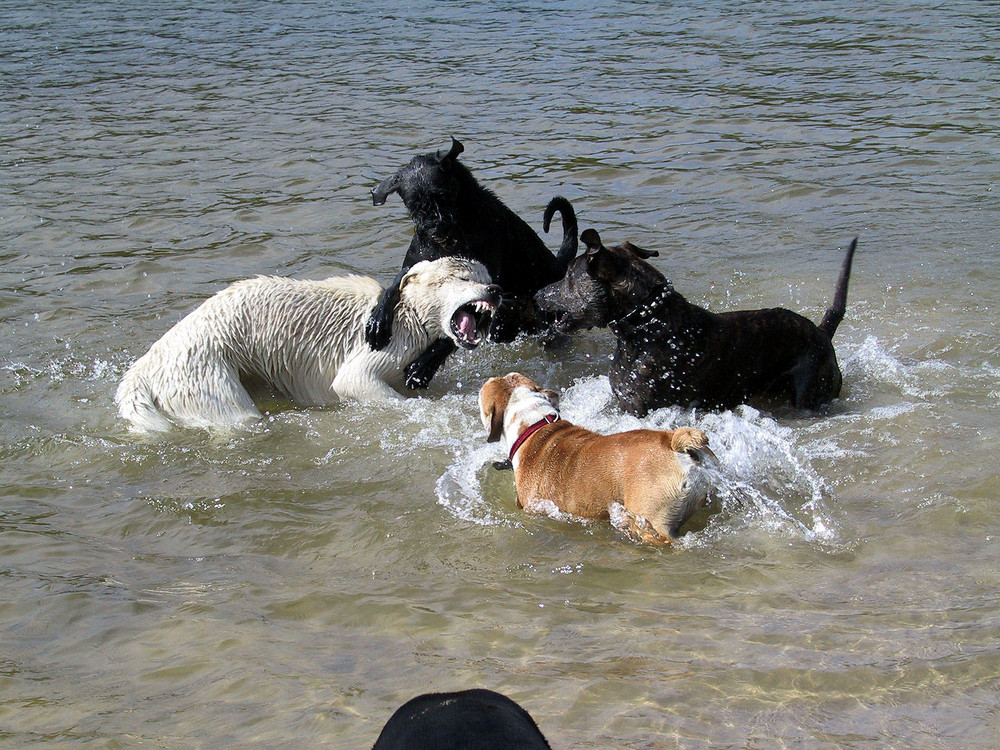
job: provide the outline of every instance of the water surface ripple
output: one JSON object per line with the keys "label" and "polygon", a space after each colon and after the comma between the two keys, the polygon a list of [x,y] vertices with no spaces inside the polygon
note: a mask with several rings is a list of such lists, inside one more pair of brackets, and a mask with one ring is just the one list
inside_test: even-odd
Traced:
{"label": "water surface ripple", "polygon": [[[995,748],[1000,730],[1000,526],[997,521],[1000,372],[997,332],[1000,142],[1000,19],[991,3],[703,2],[337,2],[222,0],[197,4],[0,3],[0,603],[0,745],[14,747],[369,747],[396,706],[421,691],[487,687],[505,692],[529,709],[555,748]],[[783,305],[817,320],[829,302],[846,242],[860,237],[847,314],[835,340],[846,383],[841,399],[817,415],[757,403],[721,414],[666,408],[640,421],[616,409],[605,377],[612,347],[608,332],[589,331],[558,352],[528,340],[456,355],[425,396],[395,405],[298,409],[274,402],[263,422],[238,433],[135,437],[118,422],[110,399],[126,366],[184,314],[226,283],[259,273],[318,277],[353,272],[391,280],[412,232],[398,198],[374,208],[367,191],[414,154],[445,146],[453,134],[465,143],[464,163],[540,233],[543,206],[556,193],[572,199],[584,228],[660,251],[655,263],[689,299],[717,311]],[[475,394],[484,378],[515,369],[564,392],[564,416],[599,431],[692,424],[708,431],[721,462],[717,515],[705,519],[672,551],[635,546],[609,525],[522,513],[479,423]]]}

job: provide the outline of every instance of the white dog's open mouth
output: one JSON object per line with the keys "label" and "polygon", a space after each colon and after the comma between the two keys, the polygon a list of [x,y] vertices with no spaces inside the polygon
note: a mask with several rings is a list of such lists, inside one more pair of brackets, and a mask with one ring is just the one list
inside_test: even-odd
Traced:
{"label": "white dog's open mouth", "polygon": [[451,318],[451,327],[454,338],[461,347],[468,349],[474,349],[484,339],[496,307],[484,300],[475,300],[459,308]]}

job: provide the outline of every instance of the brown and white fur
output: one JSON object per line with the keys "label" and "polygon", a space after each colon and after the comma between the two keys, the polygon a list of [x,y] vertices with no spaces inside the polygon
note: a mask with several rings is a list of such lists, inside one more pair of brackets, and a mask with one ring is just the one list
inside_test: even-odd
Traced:
{"label": "brown and white fur", "polygon": [[[676,539],[681,528],[694,512],[706,505],[710,482],[707,467],[716,463],[704,431],[684,427],[669,431],[642,429],[603,436],[559,418],[557,393],[542,388],[521,373],[488,379],[479,392],[480,412],[490,443],[503,439],[511,455],[519,507],[530,508],[548,500],[564,512],[589,519],[609,518],[612,503],[623,505],[629,517],[629,530],[644,540],[664,544]],[[533,427],[534,431],[517,446],[520,436]],[[537,428],[547,418],[555,420]]]}
{"label": "brown and white fur", "polygon": [[357,275],[318,280],[259,277],[238,282],[214,295],[172,328],[129,368],[114,395],[120,415],[138,430],[165,430],[174,425],[189,427],[231,427],[262,416],[245,384],[258,385],[295,403],[308,406],[328,405],[341,399],[380,400],[401,398],[405,367],[433,341],[446,336],[462,347],[473,348],[481,341],[500,298],[500,288],[493,285],[483,264],[451,257],[415,264],[402,280],[397,324],[387,348],[375,353],[364,340],[364,325],[383,290],[375,280]]}

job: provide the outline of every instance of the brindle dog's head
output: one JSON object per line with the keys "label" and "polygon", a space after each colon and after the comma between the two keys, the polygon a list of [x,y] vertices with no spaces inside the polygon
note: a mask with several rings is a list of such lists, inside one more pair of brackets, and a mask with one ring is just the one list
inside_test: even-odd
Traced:
{"label": "brindle dog's head", "polygon": [[647,299],[655,289],[667,282],[664,276],[645,260],[659,255],[656,251],[649,251],[626,242],[619,246],[608,248],[603,245],[597,231],[588,228],[579,237],[586,246],[587,251],[570,262],[564,278],[541,289],[535,296],[536,303],[541,309],[556,314],[553,328],[565,334],[585,328],[603,327],[626,314]]}
{"label": "brindle dog's head", "polygon": [[417,223],[438,221],[447,218],[439,215],[440,208],[454,201],[464,183],[474,179],[466,167],[458,161],[458,157],[464,150],[462,143],[453,138],[451,148],[417,156],[391,176],[379,183],[371,192],[374,206],[383,205],[391,193],[398,193],[412,216]]}

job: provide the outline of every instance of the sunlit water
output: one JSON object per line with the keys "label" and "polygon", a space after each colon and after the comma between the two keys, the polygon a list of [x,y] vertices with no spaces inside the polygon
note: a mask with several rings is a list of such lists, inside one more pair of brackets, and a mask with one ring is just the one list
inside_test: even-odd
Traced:
{"label": "sunlit water", "polygon": [[[242,0],[204,4],[0,3],[0,487],[0,744],[12,747],[369,747],[396,706],[422,691],[488,687],[512,696],[531,712],[555,748],[910,748],[995,747],[1000,739],[1000,584],[997,458],[1000,363],[997,334],[1000,138],[1000,17],[991,3],[598,3],[262,3]],[[398,404],[305,410],[269,402],[263,422],[236,433],[185,432],[144,439],[117,421],[111,395],[126,367],[180,317],[226,283],[261,272],[315,278],[354,271],[390,281],[412,232],[398,199],[373,208],[367,190],[415,154],[447,145],[452,134],[465,141],[464,163],[539,232],[543,205],[556,193],[572,199],[584,228],[660,251],[655,263],[689,299],[717,311],[783,305],[818,320],[830,300],[846,242],[860,237],[846,315],[835,340],[845,380],[842,398],[817,415],[759,403],[720,414],[665,408],[640,421],[616,409],[606,375],[613,344],[607,331],[590,331],[559,351],[528,340],[456,355],[425,396]],[[509,473],[492,469],[503,449],[486,442],[474,395],[484,378],[517,369],[562,392],[565,417],[598,431],[690,425],[706,430],[720,462],[715,514],[702,516],[674,550],[638,546],[610,524],[519,511]]]}

